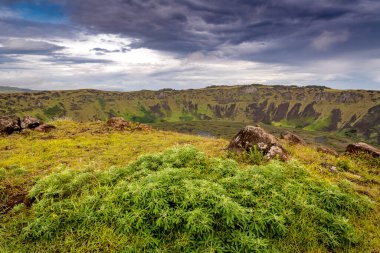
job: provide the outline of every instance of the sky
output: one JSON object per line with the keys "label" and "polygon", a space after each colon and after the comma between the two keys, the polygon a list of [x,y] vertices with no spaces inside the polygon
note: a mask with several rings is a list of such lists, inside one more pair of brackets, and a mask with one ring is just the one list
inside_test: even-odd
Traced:
{"label": "sky", "polygon": [[365,89],[380,90],[380,0],[176,0],[0,0],[0,86],[11,86],[43,90],[88,88],[127,91],[131,90],[172,88],[177,89],[199,88],[211,85],[259,84],[306,85],[322,85],[340,89]]}

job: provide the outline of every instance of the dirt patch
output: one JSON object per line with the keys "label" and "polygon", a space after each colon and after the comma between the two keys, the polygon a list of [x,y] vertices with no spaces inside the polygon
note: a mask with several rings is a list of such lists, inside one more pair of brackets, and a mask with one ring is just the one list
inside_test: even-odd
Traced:
{"label": "dirt patch", "polygon": [[34,200],[27,197],[28,193],[28,192],[23,189],[10,187],[8,186],[9,187],[5,187],[4,194],[2,194],[2,199],[0,202],[0,214],[4,214],[8,212],[13,209],[13,207],[19,204],[23,204],[29,208],[32,204]]}

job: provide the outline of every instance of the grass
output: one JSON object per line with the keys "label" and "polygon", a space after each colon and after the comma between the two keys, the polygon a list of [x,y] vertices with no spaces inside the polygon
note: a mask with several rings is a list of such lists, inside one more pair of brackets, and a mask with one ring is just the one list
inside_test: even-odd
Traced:
{"label": "grass", "polygon": [[[312,146],[292,146],[282,143],[289,152],[291,159],[285,163],[278,161],[264,162],[255,150],[245,157],[233,157],[221,150],[229,143],[224,139],[206,138],[156,130],[119,132],[105,129],[102,123],[77,123],[67,120],[52,122],[58,129],[48,134],[33,132],[0,138],[0,172],[1,202],[3,206],[20,196],[33,200],[33,204],[22,201],[0,216],[0,252],[342,252],[375,252],[380,246],[380,212],[379,208],[380,194],[380,161],[366,156],[356,158],[345,156],[335,157],[319,153]],[[337,166],[339,173],[332,173],[322,166],[322,162]]]}
{"label": "grass", "polygon": [[[124,168],[112,168],[100,171],[87,169],[77,171],[65,169],[40,179],[29,192],[29,197],[37,199],[30,210],[31,216],[25,217],[17,215],[24,208],[18,206],[14,212],[17,217],[16,222],[11,223],[9,229],[14,233],[10,240],[11,250],[43,251],[47,252],[66,251],[85,245],[84,252],[97,250],[135,252],[141,251],[158,252],[282,252],[297,248],[301,251],[339,249],[344,250],[360,244],[360,237],[356,234],[350,218],[356,218],[368,212],[374,207],[370,200],[352,191],[349,186],[343,188],[311,176],[303,167],[296,163],[291,163],[286,165],[275,162],[263,166],[240,169],[236,161],[223,159],[207,159],[205,154],[190,146],[170,149],[162,153],[144,156]],[[15,235],[22,244],[11,243]],[[107,240],[99,238],[99,231]],[[77,237],[75,242],[65,239]],[[16,229],[21,227],[21,233]]]}

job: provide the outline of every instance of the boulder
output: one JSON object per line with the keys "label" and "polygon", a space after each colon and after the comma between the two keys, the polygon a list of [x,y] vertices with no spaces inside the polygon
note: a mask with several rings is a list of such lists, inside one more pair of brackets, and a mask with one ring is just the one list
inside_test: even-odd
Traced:
{"label": "boulder", "polygon": [[336,150],[333,149],[325,146],[318,146],[317,149],[318,152],[326,154],[332,155],[336,157],[340,156],[339,155]]}
{"label": "boulder", "polygon": [[346,149],[346,153],[350,154],[367,153],[376,158],[380,157],[380,150],[368,144],[361,142],[357,143],[349,144]]}
{"label": "boulder", "polygon": [[232,139],[230,143],[227,148],[227,150],[235,152],[241,152],[243,151],[248,152],[255,147],[264,154],[265,159],[271,159],[277,157],[284,161],[287,160],[287,152],[281,145],[276,137],[270,134],[260,127],[251,126],[247,126],[238,132]]}
{"label": "boulder", "polygon": [[20,122],[20,118],[16,116],[1,116],[0,119],[0,134],[11,134],[16,131],[20,131],[21,129]]}
{"label": "boulder", "polygon": [[127,121],[125,120],[121,117],[112,117],[106,122],[106,126],[112,128],[116,130],[120,130],[120,131],[124,130],[129,129],[131,128],[131,124]]}
{"label": "boulder", "polygon": [[46,124],[42,124],[37,127],[33,129],[36,131],[47,133],[55,129],[56,129],[56,127],[52,125]]}
{"label": "boulder", "polygon": [[291,145],[295,145],[297,144],[304,145],[306,144],[304,140],[302,138],[295,134],[287,131],[281,133],[281,137],[280,138],[285,140]]}
{"label": "boulder", "polygon": [[39,126],[42,122],[38,119],[34,118],[30,116],[24,116],[21,121],[21,128],[24,129],[33,129]]}

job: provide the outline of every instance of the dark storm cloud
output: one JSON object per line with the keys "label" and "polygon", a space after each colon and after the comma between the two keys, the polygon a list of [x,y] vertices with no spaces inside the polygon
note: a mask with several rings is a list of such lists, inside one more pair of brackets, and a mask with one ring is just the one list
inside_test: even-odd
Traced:
{"label": "dark storm cloud", "polygon": [[[358,50],[370,47],[377,47],[379,36],[380,18],[378,14],[380,10],[379,1],[363,0],[346,1],[338,0],[327,1],[295,0],[237,0],[233,1],[227,0],[210,1],[192,0],[177,1],[173,0],[146,1],[134,0],[83,0],[81,1],[66,1],[65,5],[72,21],[77,24],[90,28],[95,32],[99,32],[119,34],[140,39],[133,46],[164,50],[180,53],[188,53],[196,51],[215,51],[222,45],[237,45],[244,42],[277,40],[281,43],[273,52],[287,48],[293,52],[301,51],[300,57],[309,57],[324,54],[337,43],[344,44],[336,52],[348,50]],[[260,60],[270,59],[274,56],[267,51],[263,54],[253,54]],[[346,38],[335,38],[336,33],[347,32]],[[317,39],[317,43],[313,43],[313,39]],[[302,52],[303,48],[308,51]]]}
{"label": "dark storm cloud", "polygon": [[[8,62],[10,67],[21,67],[29,64],[18,64],[11,61],[23,60],[22,54],[36,54],[44,56],[25,58],[43,62],[33,75],[40,76],[51,64],[56,68],[65,65],[61,73],[65,73],[67,65],[74,65],[70,72],[78,70],[75,75],[57,77],[56,83],[78,79],[78,86],[87,84],[76,75],[88,75],[79,64],[102,63],[95,79],[87,79],[90,86],[100,82],[110,83],[133,83],[138,86],[156,84],[162,81],[162,85],[175,85],[179,82],[188,88],[194,86],[194,78],[205,84],[246,82],[287,82],[311,81],[315,84],[322,80],[331,80],[342,87],[348,83],[359,83],[368,82],[369,87],[379,88],[380,77],[378,73],[380,54],[380,0],[172,0],[5,0],[0,0],[0,40],[17,39],[25,43],[0,43],[0,73]],[[135,48],[147,48],[172,53],[152,52]],[[104,66],[112,70],[112,75],[104,70]],[[14,73],[11,77],[18,79],[19,73]],[[66,46],[64,51],[58,44]],[[5,75],[4,80],[10,79]]]}
{"label": "dark storm cloud", "polygon": [[[255,42],[268,41],[276,42],[276,47],[268,48],[262,52],[256,51],[254,53],[246,52],[242,55],[238,52],[226,56],[230,58],[265,61],[284,61],[301,59],[320,58],[326,55],[331,56],[330,48],[336,54],[378,47],[380,24],[380,2],[376,0],[236,0],[215,0],[211,1],[195,0],[149,0],[145,1],[137,0],[83,0],[79,1],[61,0],[31,0],[31,4],[51,3],[59,6],[71,22],[70,24],[43,24],[43,29],[33,28],[33,22],[23,25],[21,20],[8,20],[4,23],[0,19],[0,29],[8,35],[19,29],[24,29],[23,35],[32,36],[40,32],[48,34],[60,31],[64,37],[69,36],[74,27],[79,26],[94,33],[106,33],[117,34],[138,39],[131,47],[143,47],[186,54],[198,51],[208,52],[219,51],[221,46],[236,45],[247,42]],[[24,1],[12,1],[4,0],[3,6],[10,6]],[[99,54],[111,53],[98,50]],[[334,46],[339,43],[339,47]]]}

